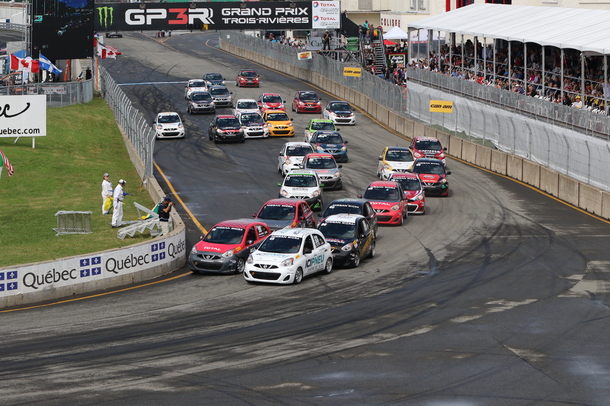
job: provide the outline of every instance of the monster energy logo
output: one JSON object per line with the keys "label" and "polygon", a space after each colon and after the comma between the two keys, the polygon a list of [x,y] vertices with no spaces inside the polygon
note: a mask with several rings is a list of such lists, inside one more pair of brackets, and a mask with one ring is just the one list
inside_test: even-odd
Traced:
{"label": "monster energy logo", "polygon": [[104,28],[108,27],[108,26],[113,24],[113,7],[97,7],[100,25]]}

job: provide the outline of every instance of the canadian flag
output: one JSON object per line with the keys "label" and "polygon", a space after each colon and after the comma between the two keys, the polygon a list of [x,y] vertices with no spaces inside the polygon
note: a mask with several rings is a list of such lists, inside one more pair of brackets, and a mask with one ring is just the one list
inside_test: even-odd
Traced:
{"label": "canadian flag", "polygon": [[30,57],[20,58],[11,53],[10,58],[10,69],[12,70],[26,72],[39,72],[40,68],[39,67],[39,62],[36,60],[34,60]]}
{"label": "canadian flag", "polygon": [[103,44],[98,39],[97,44],[97,53],[101,58],[102,59],[111,58],[116,59],[116,56],[121,54],[117,49],[111,46]]}

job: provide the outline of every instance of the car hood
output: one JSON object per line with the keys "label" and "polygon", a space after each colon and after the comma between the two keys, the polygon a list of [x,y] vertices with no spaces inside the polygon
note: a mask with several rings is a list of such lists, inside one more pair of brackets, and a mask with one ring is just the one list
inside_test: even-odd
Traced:
{"label": "car hood", "polygon": [[335,169],[312,169],[315,171],[320,175],[333,175],[340,171],[339,170],[338,168],[333,168]]}
{"label": "car hood", "polygon": [[231,249],[234,249],[240,246],[240,244],[228,244],[212,243],[201,241],[196,244],[197,251],[202,252],[213,252],[221,254]]}
{"label": "car hood", "polygon": [[252,255],[255,261],[262,261],[272,263],[278,263],[287,258],[293,257],[297,255],[297,253],[288,254],[282,253],[265,252],[255,251]]}
{"label": "car hood", "polygon": [[341,148],[346,144],[333,144],[317,143],[316,145],[321,147],[325,149],[330,148]]}
{"label": "car hood", "polygon": [[419,190],[405,190],[404,193],[407,198],[407,199],[411,199],[415,197],[421,193],[421,191]]}
{"label": "car hood", "polygon": [[399,203],[399,201],[371,201],[371,205],[372,205],[374,209],[388,209],[388,210],[395,205]]}
{"label": "car hood", "polygon": [[244,123],[244,127],[250,128],[253,127],[262,127],[266,124],[262,121],[260,122],[252,122],[245,124]]}
{"label": "car hood", "polygon": [[258,108],[254,109],[255,108],[251,109],[239,109],[238,111],[242,113],[248,114],[249,113],[258,113],[260,112]]}
{"label": "car hood", "polygon": [[401,169],[405,170],[410,169],[413,165],[414,161],[407,161],[409,162],[401,161],[385,161],[395,169]]}
{"label": "car hood", "polygon": [[270,123],[274,125],[280,125],[289,126],[290,123],[291,125],[291,121],[276,121],[268,120],[267,123]]}
{"label": "car hood", "polygon": [[207,91],[207,88],[205,87],[192,87],[187,89],[189,93],[196,92],[202,92]]}
{"label": "car hood", "polygon": [[232,131],[230,130],[237,131],[239,130],[243,127],[239,126],[219,126],[218,128],[224,131]]}
{"label": "car hood", "polygon": [[160,123],[163,129],[164,128],[170,127],[171,128],[177,127],[182,123],[178,122],[175,122],[177,123]]}
{"label": "car hood", "polygon": [[289,220],[276,220],[257,218],[257,221],[260,221],[266,224],[272,230],[270,231],[275,231],[281,229],[282,229],[288,226],[292,226],[294,220],[293,219]]}
{"label": "car hood", "polygon": [[342,111],[337,110],[335,111],[330,111],[329,109],[329,113],[332,114],[352,114],[353,112],[348,110]]}
{"label": "car hood", "polygon": [[261,104],[264,104],[262,105],[269,109],[281,109],[284,107],[283,103],[268,103],[266,102]]}
{"label": "car hood", "polygon": [[326,238],[326,241],[330,243],[332,247],[342,247],[342,246],[354,241],[356,240],[354,239],[349,239],[331,238]]}
{"label": "car hood", "polygon": [[443,176],[445,175],[437,174],[419,174],[418,176],[422,182],[437,182],[445,177]]}

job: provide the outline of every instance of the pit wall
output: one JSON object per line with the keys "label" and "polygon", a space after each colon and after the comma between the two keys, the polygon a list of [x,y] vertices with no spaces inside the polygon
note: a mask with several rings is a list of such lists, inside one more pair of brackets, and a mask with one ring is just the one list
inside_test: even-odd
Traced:
{"label": "pit wall", "polygon": [[610,193],[598,189],[551,170],[546,167],[523,158],[474,143],[413,121],[381,105],[376,101],[350,88],[341,85],[315,72],[276,60],[251,50],[237,47],[221,40],[220,48],[228,52],[311,83],[362,109],[382,124],[395,131],[410,137],[422,136],[438,138],[447,149],[449,155],[488,170],[513,178],[545,192],[561,200],[606,219],[610,219]]}
{"label": "pit wall", "polygon": [[[156,278],[182,268],[186,262],[186,241],[185,224],[176,212],[172,210],[171,215],[174,228],[167,236],[159,237],[121,249],[110,250],[55,260],[16,266],[0,268],[0,309],[70,298],[77,296],[135,284]],[[152,199],[157,203],[165,194],[155,178],[147,178],[144,182]],[[128,138],[123,133],[123,138],[127,147],[129,155],[138,173],[143,174],[143,165]]]}

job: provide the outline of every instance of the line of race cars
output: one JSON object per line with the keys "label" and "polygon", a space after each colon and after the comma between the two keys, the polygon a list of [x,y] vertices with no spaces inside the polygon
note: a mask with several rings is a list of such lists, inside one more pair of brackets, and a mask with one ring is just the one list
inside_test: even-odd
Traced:
{"label": "line of race cars", "polygon": [[[225,220],[213,226],[191,250],[187,264],[194,273],[212,273],[219,274],[242,273],[246,281],[283,284],[300,283],[304,277],[317,272],[331,273],[333,266],[359,266],[361,259],[375,256],[378,225],[402,225],[409,212],[425,214],[425,194],[447,196],[448,188],[445,151],[437,138],[415,137],[409,147],[386,147],[379,158],[377,173],[380,180],[370,183],[363,193],[352,199],[336,199],[329,204],[317,224],[313,212],[323,209],[323,190],[340,190],[343,186],[339,162],[349,162],[347,143],[339,131],[338,125],[356,125],[356,119],[353,108],[346,101],[330,101],[323,110],[321,100],[314,91],[296,91],[291,106],[292,112],[322,114],[323,118],[312,118],[303,133],[303,141],[286,142],[278,155],[278,171],[283,177],[277,199],[268,200],[251,219]],[[209,124],[208,139],[215,142],[245,142],[245,138],[265,138],[271,136],[295,136],[294,124],[286,112],[286,102],[278,93],[263,93],[256,99],[239,99],[234,102],[223,75],[209,72],[201,79],[189,79],[184,93],[188,113],[216,113],[216,107],[230,107],[233,114],[217,114]],[[160,112],[154,122],[157,138],[183,138],[185,134],[183,122],[177,112]],[[260,87],[260,79],[254,70],[241,70],[234,81],[237,87]]]}

